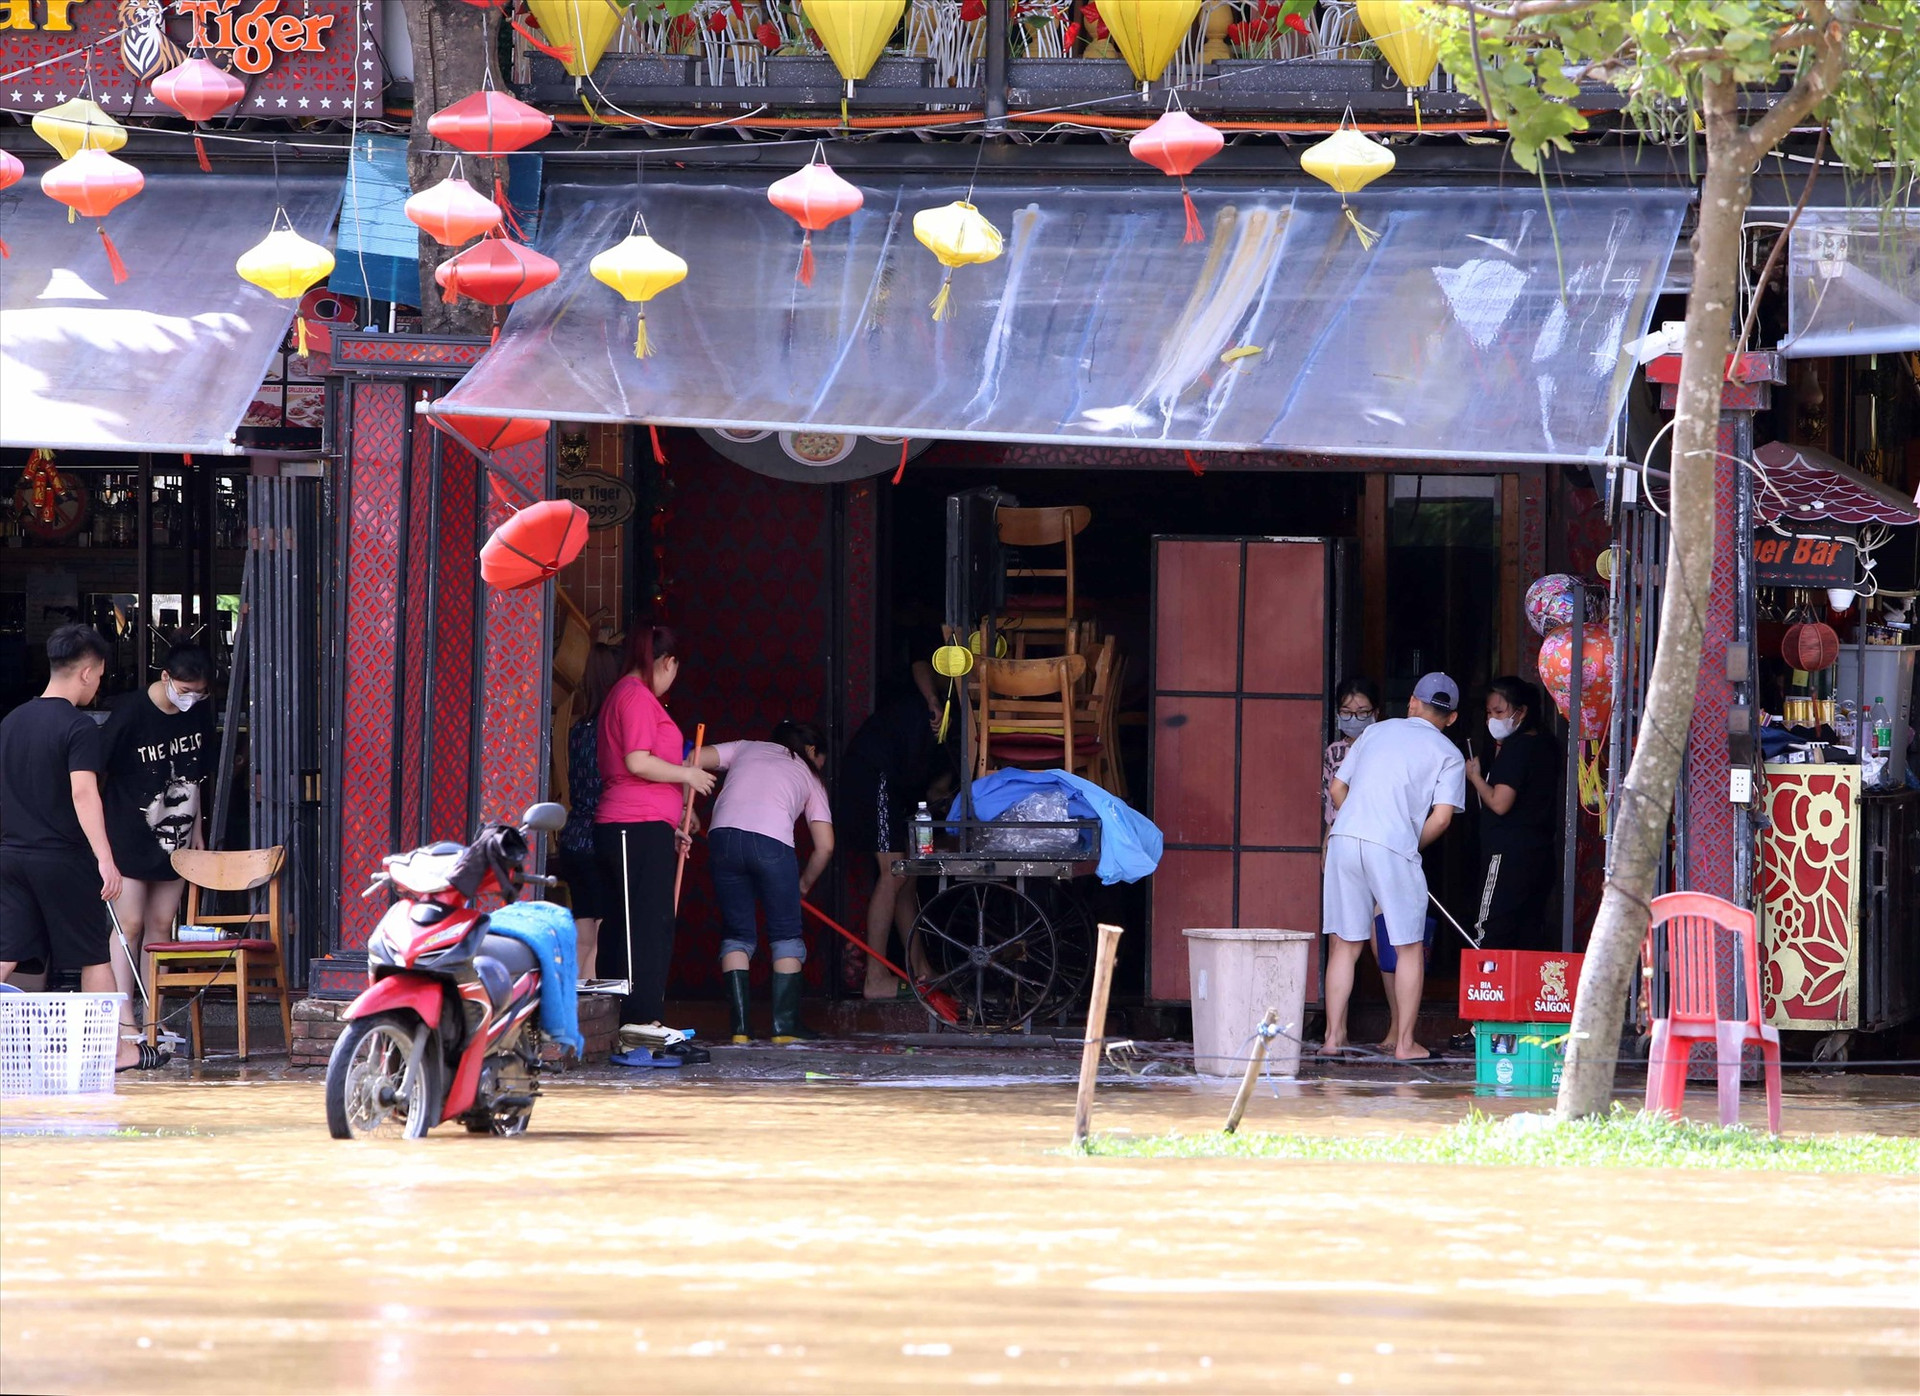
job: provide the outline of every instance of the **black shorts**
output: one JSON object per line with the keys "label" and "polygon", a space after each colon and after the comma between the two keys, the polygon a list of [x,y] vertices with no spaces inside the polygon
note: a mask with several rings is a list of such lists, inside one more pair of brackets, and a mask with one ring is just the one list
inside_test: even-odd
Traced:
{"label": "black shorts", "polygon": [[30,852],[0,848],[0,961],[21,962],[37,959],[48,961],[52,968],[79,968],[108,963],[110,934],[107,909],[100,896],[102,886],[96,862],[88,855]]}
{"label": "black shorts", "polygon": [[592,850],[576,852],[561,847],[558,853],[558,865],[555,870],[566,884],[570,909],[576,919],[604,919],[609,909],[609,894],[600,866]]}

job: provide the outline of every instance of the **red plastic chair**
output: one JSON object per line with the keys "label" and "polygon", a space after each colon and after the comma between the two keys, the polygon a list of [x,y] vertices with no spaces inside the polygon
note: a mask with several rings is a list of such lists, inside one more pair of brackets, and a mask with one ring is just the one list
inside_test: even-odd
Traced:
{"label": "red plastic chair", "polygon": [[[1692,1042],[1715,1041],[1720,1123],[1729,1126],[1738,1123],[1741,1058],[1744,1044],[1757,1041],[1762,1052],[1770,1133],[1780,1133],[1781,1101],[1780,1040],[1778,1030],[1761,1022],[1758,936],[1754,914],[1708,893],[1678,892],[1656,897],[1642,963],[1650,979],[1660,963],[1663,933],[1668,990],[1667,1017],[1653,1019],[1645,1109],[1681,1115]],[[1730,1019],[1720,1016],[1717,942],[1723,933],[1736,938],[1736,994],[1744,998],[1744,1016]]]}

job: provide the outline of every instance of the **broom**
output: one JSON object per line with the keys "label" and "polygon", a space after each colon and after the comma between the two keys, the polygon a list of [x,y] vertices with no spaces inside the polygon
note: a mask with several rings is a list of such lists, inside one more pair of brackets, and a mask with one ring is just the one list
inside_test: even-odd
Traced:
{"label": "broom", "polygon": [[[909,983],[914,982],[907,972],[870,947],[861,939],[839,924],[810,902],[803,898],[801,905],[828,927],[870,955],[897,977]],[[958,1027],[962,1020],[962,1006],[953,996],[939,989],[921,986],[918,991],[927,1008],[943,1021]]]}
{"label": "broom", "polygon": [[[686,789],[677,852],[677,863],[673,899],[674,912],[677,916],[685,870],[690,850],[689,838],[695,793],[691,783]],[[704,723],[697,725],[694,746],[687,763],[690,767],[697,768],[701,750],[704,744]]]}

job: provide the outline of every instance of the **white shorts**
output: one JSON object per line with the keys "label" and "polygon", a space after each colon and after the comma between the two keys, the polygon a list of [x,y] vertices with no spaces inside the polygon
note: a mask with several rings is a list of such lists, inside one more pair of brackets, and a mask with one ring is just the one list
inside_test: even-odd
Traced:
{"label": "white shorts", "polygon": [[1422,864],[1379,844],[1336,834],[1328,839],[1323,878],[1323,931],[1349,942],[1364,942],[1372,938],[1376,904],[1384,917],[1389,942],[1396,947],[1422,943],[1425,937],[1428,891]]}

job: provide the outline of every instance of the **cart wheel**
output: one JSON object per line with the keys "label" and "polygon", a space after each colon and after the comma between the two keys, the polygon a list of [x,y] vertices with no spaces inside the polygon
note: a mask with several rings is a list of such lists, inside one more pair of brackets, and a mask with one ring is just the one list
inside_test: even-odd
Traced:
{"label": "cart wheel", "polygon": [[964,1028],[1007,1031],[1025,1027],[1047,1002],[1056,984],[1058,941],[1048,912],[1037,902],[1005,882],[965,882],[952,885],[925,903],[913,928],[910,953],[924,955],[931,976],[926,983],[914,986],[924,1003],[933,990],[953,996],[964,1007]]}
{"label": "cart wheel", "polygon": [[1085,897],[1071,882],[1047,883],[1036,898],[1045,909],[1054,928],[1056,940],[1056,979],[1042,1015],[1064,1021],[1074,1010],[1085,993],[1092,974],[1095,938],[1094,921]]}

